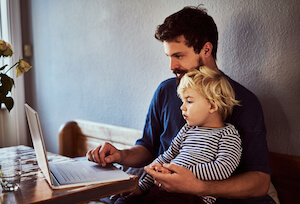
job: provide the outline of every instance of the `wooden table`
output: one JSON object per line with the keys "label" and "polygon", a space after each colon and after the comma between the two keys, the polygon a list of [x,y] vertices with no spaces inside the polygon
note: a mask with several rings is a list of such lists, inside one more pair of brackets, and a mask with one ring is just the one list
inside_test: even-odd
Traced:
{"label": "wooden table", "polygon": [[[12,147],[0,148],[0,160],[2,155],[11,152],[16,152],[21,155],[22,165],[22,175],[20,187],[17,192],[3,192],[0,186],[0,203],[6,204],[9,203],[20,203],[24,204],[31,203],[65,203],[83,203],[92,200],[96,200],[100,198],[132,190],[137,186],[138,178],[134,176],[129,180],[124,181],[112,182],[104,184],[99,184],[90,186],[57,190],[53,190],[48,184],[37,164],[34,150],[30,147],[24,146],[16,146]],[[48,153],[48,158],[49,162],[57,162],[70,160],[70,158],[59,155]]]}

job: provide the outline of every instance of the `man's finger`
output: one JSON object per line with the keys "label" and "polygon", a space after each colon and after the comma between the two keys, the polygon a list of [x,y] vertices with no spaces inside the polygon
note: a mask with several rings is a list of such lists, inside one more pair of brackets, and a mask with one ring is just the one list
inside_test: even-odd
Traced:
{"label": "man's finger", "polygon": [[100,163],[103,167],[107,165],[106,164],[105,158],[107,154],[107,150],[105,149],[107,149],[105,145],[105,143],[98,152]]}
{"label": "man's finger", "polygon": [[93,151],[92,149],[92,158],[94,162],[99,163],[100,162],[99,155],[99,149],[102,147],[100,146],[96,147]]}
{"label": "man's finger", "polygon": [[92,161],[91,152],[91,150],[89,150],[86,154],[87,159],[90,161]]}

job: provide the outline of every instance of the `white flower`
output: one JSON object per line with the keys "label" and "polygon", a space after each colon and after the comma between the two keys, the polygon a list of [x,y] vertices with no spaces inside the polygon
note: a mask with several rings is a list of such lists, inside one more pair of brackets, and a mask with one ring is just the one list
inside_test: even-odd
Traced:
{"label": "white flower", "polygon": [[22,74],[30,70],[32,67],[26,60],[22,59],[21,60],[20,59],[16,68],[17,77],[21,76]]}

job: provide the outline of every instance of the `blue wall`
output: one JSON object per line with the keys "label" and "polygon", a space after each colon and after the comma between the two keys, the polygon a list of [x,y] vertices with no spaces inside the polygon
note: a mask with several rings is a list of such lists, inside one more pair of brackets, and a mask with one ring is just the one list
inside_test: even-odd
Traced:
{"label": "blue wall", "polygon": [[[162,44],[154,39],[154,32],[157,25],[162,23],[164,18],[187,5],[197,5],[201,2],[195,0],[185,1],[163,0],[87,0],[22,0],[23,24],[24,43],[31,43],[33,47],[33,56],[31,60],[34,68],[26,76],[26,101],[39,111],[46,144],[49,151],[58,153],[58,130],[61,125],[69,120],[82,119],[139,129],[143,128],[148,107],[155,89],[161,81],[173,76],[168,67],[169,62],[163,51]],[[299,43],[300,30],[299,21],[299,12],[300,7],[297,0],[279,1],[267,1],[219,0],[212,1],[202,0],[209,14],[213,16],[219,28],[220,38],[218,54],[218,64],[219,68],[254,92],[260,99],[264,109],[268,133],[267,137],[270,150],[289,154],[300,155],[299,142],[300,130],[299,119],[300,111],[299,107],[300,101],[299,93],[300,83],[299,78],[300,74]]]}

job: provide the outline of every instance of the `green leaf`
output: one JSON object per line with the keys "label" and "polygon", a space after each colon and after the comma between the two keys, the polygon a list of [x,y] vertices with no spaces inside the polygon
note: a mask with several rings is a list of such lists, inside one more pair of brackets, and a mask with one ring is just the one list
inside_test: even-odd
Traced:
{"label": "green leaf", "polygon": [[14,85],[14,80],[10,77],[5,74],[0,74],[0,84],[1,82],[0,89],[0,104],[4,103],[6,107],[9,111],[13,108],[14,104],[13,98],[11,97],[7,97],[8,92],[11,92],[11,90]]}
{"label": "green leaf", "polygon": [[0,91],[2,94],[6,96],[9,93],[7,92],[11,92],[11,90],[14,85],[14,80],[10,77],[5,74],[0,74],[0,80],[1,84],[0,87]]}
{"label": "green leaf", "polygon": [[5,102],[5,106],[6,106],[9,112],[10,112],[14,105],[14,101],[12,97],[7,97]]}
{"label": "green leaf", "polygon": [[4,103],[9,112],[10,112],[14,105],[14,101],[12,97],[7,97],[1,94],[0,95],[0,106],[3,102]]}

